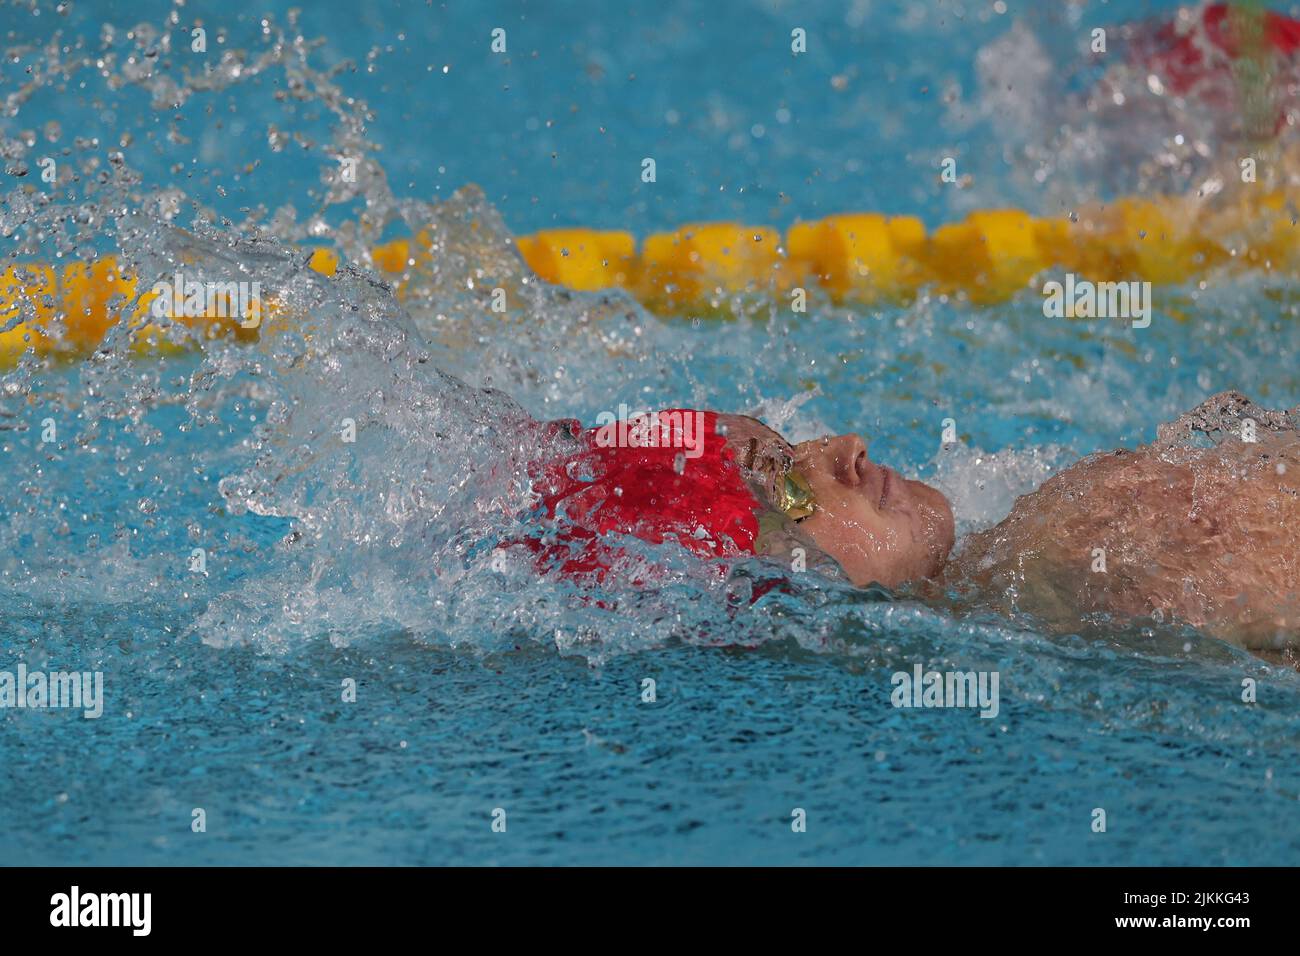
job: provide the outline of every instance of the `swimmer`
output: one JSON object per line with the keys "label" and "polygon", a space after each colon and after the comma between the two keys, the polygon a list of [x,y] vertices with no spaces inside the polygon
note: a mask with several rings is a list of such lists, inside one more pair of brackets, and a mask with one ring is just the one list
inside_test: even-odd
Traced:
{"label": "swimmer", "polygon": [[[614,560],[602,535],[614,531],[657,543],[672,540],[705,559],[761,554],[785,563],[801,547],[811,568],[841,575],[855,585],[910,586],[921,597],[951,595],[1007,613],[1027,612],[1054,629],[1071,630],[1087,623],[1145,618],[1187,624],[1255,651],[1291,647],[1300,633],[1300,438],[1293,417],[1258,407],[1237,393],[1222,393],[1161,430],[1157,443],[1137,449],[1088,456],[1017,501],[1007,519],[966,539],[953,560],[954,519],[944,494],[871,460],[865,440],[854,433],[792,444],[771,428],[747,416],[676,409],[648,417],[622,441],[606,429],[581,430],[575,422],[550,423],[548,435],[561,441],[556,459],[534,471],[540,509],[561,528],[531,543],[540,560],[572,574],[604,576]],[[1197,435],[1217,441],[1208,447],[1196,444]]]}
{"label": "swimmer", "polygon": [[1121,194],[1187,196],[1185,215],[1195,215],[1209,196],[1235,195],[1242,182],[1240,160],[1248,156],[1257,159],[1259,181],[1275,189],[1295,182],[1300,169],[1296,130],[1300,122],[1300,21],[1255,2],[1188,4],[1150,18],[1093,28],[1089,54],[1071,60],[1055,44],[1061,28],[1076,31],[1069,5],[1042,4],[1035,13],[1052,25],[1035,34],[1025,17],[981,52],[977,64],[983,111],[1011,148],[1025,151],[1036,176],[1049,175],[1063,209]]}
{"label": "swimmer", "polygon": [[1126,58],[1130,66],[1157,75],[1164,89],[1172,95],[1211,94],[1230,88],[1223,106],[1236,105],[1230,89],[1244,79],[1234,63],[1248,57],[1262,60],[1259,66],[1263,76],[1277,77],[1292,67],[1300,46],[1300,20],[1246,3],[1235,4],[1215,3],[1197,9],[1184,9],[1171,20],[1158,19],[1130,25],[1120,31],[1130,40]]}
{"label": "swimmer", "polygon": [[546,516],[565,521],[564,540],[545,553],[570,573],[603,573],[610,560],[596,536],[613,530],[656,543],[671,539],[701,557],[733,557],[751,553],[785,559],[801,546],[810,557],[809,565],[840,571],[855,585],[880,584],[895,586],[938,573],[954,543],[954,523],[950,505],[939,491],[869,460],[865,441],[854,433],[793,444],[757,420],[746,416],[676,409],[648,416],[621,441],[608,429],[581,430],[575,422],[551,423],[551,433],[565,436],[572,447],[534,476]]}
{"label": "swimmer", "polygon": [[[1189,100],[1215,117],[1222,134],[1269,140],[1295,119],[1295,83],[1299,76],[1297,56],[1300,51],[1300,21],[1250,3],[1213,3],[1197,9],[1182,9],[1172,20],[1157,19],[1126,26],[1120,33],[1128,38],[1126,64],[1131,73],[1141,77],[1151,93]],[[1108,90],[1103,82],[1103,96],[1125,89],[1123,84]]]}

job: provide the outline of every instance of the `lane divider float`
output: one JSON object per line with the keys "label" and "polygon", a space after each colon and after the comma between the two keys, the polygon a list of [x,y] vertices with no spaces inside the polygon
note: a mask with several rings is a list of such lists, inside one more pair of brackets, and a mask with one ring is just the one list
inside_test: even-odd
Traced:
{"label": "lane divider float", "polygon": [[[929,232],[919,218],[865,213],[842,214],[791,226],[783,237],[772,227],[708,222],[648,236],[639,244],[630,232],[572,228],[548,230],[516,238],[517,250],[533,273],[548,283],[581,291],[624,289],[657,314],[729,315],[737,297],[787,298],[797,288],[818,289],[834,303],[906,303],[924,292],[959,297],[982,306],[1007,301],[1051,269],[1098,281],[1148,281],[1159,285],[1182,284],[1220,268],[1260,270],[1300,275],[1295,207],[1282,192],[1262,192],[1228,201],[1125,198],[1068,218],[1039,218],[1015,209],[981,210]],[[10,366],[29,346],[39,354],[84,354],[99,344],[123,307],[137,296],[138,280],[107,256],[57,269],[45,264],[12,265],[0,272],[0,329],[25,313],[26,318],[0,334],[0,366]],[[404,294],[416,272],[432,263],[432,237],[424,231],[371,249],[372,265]],[[258,330],[211,308],[202,316],[176,319],[209,335],[256,339]],[[132,343],[141,353],[174,350],[147,320],[154,296],[151,289],[140,296],[129,319],[142,324]],[[308,265],[325,276],[334,275],[341,261],[333,249],[315,249]],[[280,311],[271,297],[259,306],[269,318]]]}

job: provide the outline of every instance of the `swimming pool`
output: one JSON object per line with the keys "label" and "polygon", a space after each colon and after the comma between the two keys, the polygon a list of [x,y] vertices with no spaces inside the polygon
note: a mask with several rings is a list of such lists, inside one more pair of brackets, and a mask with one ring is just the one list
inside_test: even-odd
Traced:
{"label": "swimming pool", "polygon": [[[973,208],[1012,204],[1052,212],[1065,195],[1106,195],[1143,186],[1143,173],[1060,153],[1046,179],[980,91],[979,58],[1018,24],[1045,50],[1073,48],[1082,29],[1175,9],[1173,4],[1106,4],[1061,17],[1011,4],[666,3],[615,14],[604,4],[311,4],[292,28],[286,4],[233,15],[229,4],[187,3],[166,47],[135,23],[165,27],[167,3],[103,3],[0,12],[6,46],[33,45],[4,62],[5,91],[33,83],[0,123],[9,150],[3,225],[19,259],[115,252],[149,272],[231,273],[279,289],[298,324],[256,341],[139,357],[120,336],[75,362],[30,356],[0,376],[0,669],[102,672],[103,716],[54,709],[0,710],[7,863],[222,864],[404,863],[1289,864],[1296,860],[1300,678],[1219,641],[1152,621],[1066,638],[993,615],[948,613],[904,596],[807,580],[746,607],[743,590],[766,573],[759,561],[716,583],[675,558],[658,586],[608,585],[599,602],[564,581],[493,562],[491,544],[510,533],[508,467],[528,456],[511,424],[521,416],[594,418],[617,406],[753,409],[797,439],[858,429],[880,459],[933,481],[953,499],[960,532],[990,526],[1026,491],[1082,453],[1152,440],[1156,427],[1219,389],[1239,388],[1276,407],[1300,403],[1300,333],[1292,282],[1263,273],[1228,275],[1161,294],[1150,327],[1049,322],[1035,293],[987,307],[936,294],[905,305],[851,306],[818,299],[804,316],[748,302],[748,317],[654,316],[621,292],[577,293],[526,282],[510,237],[560,224],[651,231],[722,218],[777,226],[855,208],[921,216],[931,227]],[[440,236],[442,255],[400,291],[361,271],[322,277],[304,265],[303,245],[329,245],[345,253],[422,226]],[[891,674],[915,667],[1000,674],[999,713],[891,707]],[[47,203],[22,190],[48,152],[80,173]],[[484,279],[518,283],[506,315],[483,307]],[[969,183],[944,189],[934,157],[954,153]],[[355,190],[329,176],[341,154],[364,158]],[[791,28],[810,36],[806,57],[790,57]],[[190,26],[203,22],[209,52],[192,52]],[[507,54],[489,50],[495,27],[507,30]],[[640,179],[643,157],[657,158],[657,182]],[[1258,681],[1258,703],[1242,704],[1245,678]],[[949,417],[961,442],[940,448]]]}

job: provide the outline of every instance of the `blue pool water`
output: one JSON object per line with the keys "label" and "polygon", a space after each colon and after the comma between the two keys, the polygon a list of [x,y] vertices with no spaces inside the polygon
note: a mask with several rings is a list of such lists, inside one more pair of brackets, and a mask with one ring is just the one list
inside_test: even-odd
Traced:
{"label": "blue pool water", "polygon": [[[1300,403],[1298,306],[1288,281],[1248,274],[1161,293],[1150,329],[1046,321],[1034,294],[991,308],[928,297],[909,307],[835,307],[821,301],[804,317],[755,306],[743,321],[658,319],[618,293],[581,296],[526,283],[509,236],[561,224],[628,228],[640,235],[694,220],[735,218],[778,225],[852,208],[918,214],[933,226],[978,206],[1018,205],[1047,214],[1065,202],[1141,187],[1147,174],[1120,161],[1086,164],[1055,142],[1014,141],[979,55],[1010,41],[1024,56],[1072,56],[1081,30],[1172,10],[1172,3],[1099,3],[1048,14],[1039,5],[964,3],[665,3],[614,13],[608,4],[309,4],[292,27],[287,7],[186,3],[166,51],[136,24],[165,28],[170,4],[104,2],[1,12],[3,95],[33,84],[0,120],[12,165],[56,151],[83,174],[42,205],[7,174],[1,231],[18,261],[112,251],[154,273],[240,274],[281,290],[296,324],[251,343],[141,359],[114,335],[93,358],[68,364],[29,358],[0,378],[0,669],[102,671],[106,698],[97,721],[66,711],[0,710],[4,863],[181,864],[474,863],[1293,864],[1300,849],[1300,677],[1211,638],[1146,621],[1086,636],[1046,635],[1030,621],[935,609],[909,598],[806,578],[749,606],[742,590],[767,569],[753,561],[722,584],[673,554],[658,585],[607,584],[599,600],[522,566],[493,567],[491,544],[511,534],[512,476],[530,453],[513,422],[673,404],[759,412],[794,438],[860,430],[876,458],[936,483],[953,499],[961,532],[991,526],[1023,492],[1084,453],[1153,439],[1156,426],[1222,388],[1239,388],[1275,408]],[[357,245],[431,226],[444,254],[400,294],[359,271],[326,279],[303,268],[303,244]],[[890,674],[924,668],[999,672],[1001,711],[894,709]],[[363,150],[375,163],[358,193],[324,184],[339,151]],[[940,188],[934,157],[954,152],[974,179],[959,194]],[[512,312],[495,316],[478,295],[486,277],[520,290]],[[1108,115],[1114,143],[1159,134]],[[1027,117],[1079,118],[1025,94]],[[207,59],[187,46],[195,22],[209,27]],[[788,55],[792,26],[810,35],[806,59]],[[961,445],[940,450],[942,420],[956,419]],[[639,182],[643,156],[658,158],[658,183]],[[496,26],[508,30],[508,56],[487,49]],[[1242,679],[1258,681],[1258,703],[1241,703]],[[359,425],[353,445],[336,438],[345,417]],[[1065,93],[1088,82],[1084,67],[1061,82]],[[1106,809],[1107,832],[1091,832],[1094,808]]]}

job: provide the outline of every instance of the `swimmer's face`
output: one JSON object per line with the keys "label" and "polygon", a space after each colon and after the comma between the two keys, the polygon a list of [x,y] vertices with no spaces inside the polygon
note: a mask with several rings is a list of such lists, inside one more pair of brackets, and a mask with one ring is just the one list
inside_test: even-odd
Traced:
{"label": "swimmer's face", "polygon": [[811,514],[798,520],[796,532],[834,559],[856,586],[877,582],[888,587],[934,575],[943,565],[954,542],[954,520],[948,501],[939,491],[871,461],[864,441],[856,434],[818,439],[791,446],[779,434],[754,419],[741,416],[719,416],[742,467],[751,467],[767,458],[792,460],[794,469],[807,482],[816,503]]}
{"label": "swimmer's face", "polygon": [[891,586],[937,574],[954,543],[954,521],[950,505],[942,493],[920,482],[902,478],[896,471],[870,461],[864,441],[856,433],[804,442],[792,448],[795,465],[811,487],[816,503],[814,513],[798,522],[799,533],[806,535],[822,550],[834,558],[854,584],[860,586],[873,582]]}

